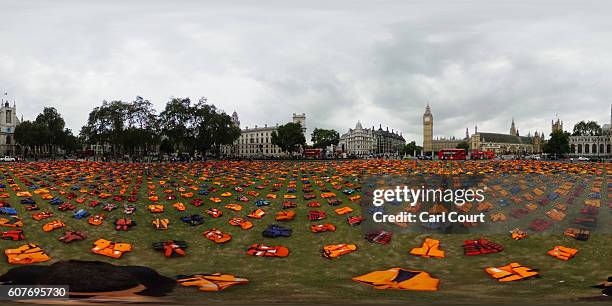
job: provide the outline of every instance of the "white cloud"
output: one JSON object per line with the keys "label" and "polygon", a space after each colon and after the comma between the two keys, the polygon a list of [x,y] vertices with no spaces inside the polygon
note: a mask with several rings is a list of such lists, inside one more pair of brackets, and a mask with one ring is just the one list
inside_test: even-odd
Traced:
{"label": "white cloud", "polygon": [[481,131],[506,132],[513,116],[521,132],[550,131],[550,121],[557,112],[569,128],[579,120],[596,120],[607,123],[611,90],[607,83],[612,77],[612,56],[608,30],[612,24],[606,13],[611,6],[605,1],[581,2],[579,11],[574,1],[528,2],[494,3],[490,1],[455,2],[357,1],[235,1],[213,2],[191,1],[111,1],[97,2],[71,1],[0,1],[0,43],[0,90],[8,91],[25,118],[33,118],[45,106],[56,106],[66,119],[68,126],[78,131],[85,121],[90,110],[104,99],[132,99],[138,94],[153,101],[159,111],[171,96],[205,96],[219,107],[229,112],[237,109],[245,126],[281,123],[289,120],[292,112],[305,112],[310,130],[314,127],[334,128],[341,132],[353,127],[359,118],[364,126],[380,125],[402,131],[406,139],[421,141],[421,118],[426,102],[430,103],[434,112],[436,136],[463,136],[465,128],[478,124]]}

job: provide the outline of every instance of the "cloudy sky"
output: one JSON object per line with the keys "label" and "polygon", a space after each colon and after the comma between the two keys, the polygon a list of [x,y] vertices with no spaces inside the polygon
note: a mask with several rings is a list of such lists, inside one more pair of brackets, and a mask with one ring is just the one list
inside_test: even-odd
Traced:
{"label": "cloudy sky", "polygon": [[472,131],[476,123],[480,131],[507,132],[513,116],[522,135],[538,130],[550,133],[550,121],[558,114],[569,131],[576,121],[586,119],[609,123],[612,98],[612,6],[609,1],[304,1],[128,1],[60,1],[0,0],[0,90],[17,102],[17,113],[32,120],[44,106],[54,106],[63,114],[69,127],[78,132],[91,109],[105,100],[121,99],[128,101],[139,95],[151,100],[160,111],[170,97],[207,97],[209,101],[228,112],[238,111],[243,126],[284,123],[296,112],[306,112],[309,133],[313,127],[334,128],[343,133],[359,119],[365,127],[382,125],[401,132],[409,140],[422,141],[421,116],[427,103],[433,108],[435,136],[464,136],[466,126]]}

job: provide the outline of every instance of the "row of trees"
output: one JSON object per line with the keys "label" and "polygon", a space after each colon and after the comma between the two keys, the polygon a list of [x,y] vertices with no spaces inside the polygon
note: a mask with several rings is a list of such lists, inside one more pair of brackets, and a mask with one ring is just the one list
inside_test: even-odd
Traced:
{"label": "row of trees", "polygon": [[15,140],[20,146],[21,152],[17,152],[25,155],[54,154],[60,150],[71,152],[78,150],[81,144],[79,139],[74,135],[71,130],[65,127],[65,122],[63,118],[55,108],[51,107],[45,107],[42,112],[38,115],[34,121],[25,121],[16,126],[14,133]]}
{"label": "row of trees", "polygon": [[114,101],[104,101],[101,106],[94,108],[89,115],[87,123],[82,129],[80,134],[85,143],[106,143],[111,145],[111,154],[133,154],[138,153],[145,154],[158,145],[162,153],[171,153],[176,152],[194,154],[194,153],[219,155],[222,145],[231,144],[240,136],[240,129],[233,122],[231,117],[203,98],[194,103],[188,98],[174,98],[169,101],[162,112],[157,114],[151,102],[141,97],[137,97],[133,102]]}
{"label": "row of trees", "polygon": [[[240,129],[233,122],[231,117],[202,98],[193,104],[189,98],[173,98],[166,105],[164,110],[158,114],[150,101],[137,96],[134,101],[126,102],[119,100],[105,101],[89,113],[87,123],[82,128],[78,137],[74,135],[70,129],[65,128],[65,121],[55,108],[48,107],[33,121],[24,121],[15,128],[15,139],[22,149],[21,154],[30,155],[44,154],[53,155],[60,151],[66,153],[79,152],[84,144],[102,144],[103,154],[145,154],[157,148],[163,153],[183,152],[193,154],[197,151],[201,154],[220,154],[221,145],[233,143],[240,136]],[[104,152],[105,145],[109,146],[108,152]]]}
{"label": "row of trees", "polygon": [[590,121],[586,122],[585,121],[581,121],[574,125],[572,136],[598,136],[602,135],[603,131],[601,127],[598,123],[594,121]]}

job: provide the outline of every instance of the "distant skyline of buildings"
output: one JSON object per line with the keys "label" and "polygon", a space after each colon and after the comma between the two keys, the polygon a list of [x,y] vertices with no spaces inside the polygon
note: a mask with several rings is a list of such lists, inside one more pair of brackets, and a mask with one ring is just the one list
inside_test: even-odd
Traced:
{"label": "distant skyline of buildings", "polygon": [[[471,133],[467,125],[469,124],[456,124],[455,133],[445,133],[447,132],[438,133],[436,128],[435,135],[432,130],[431,139],[432,149],[435,151],[446,148],[455,148],[459,142],[466,141],[472,145],[476,145],[476,143],[483,143],[488,142],[486,136],[480,141],[473,140],[472,136],[478,132],[476,125]],[[505,135],[513,135],[516,133],[523,139],[520,141],[515,141],[519,148],[524,151],[536,152],[541,150],[541,142],[554,130],[559,129],[563,130],[565,122],[560,119],[558,115],[555,119],[551,120],[551,129],[548,131],[538,131],[525,133],[517,127],[513,117],[511,122],[510,133]],[[593,152],[607,152],[606,148],[610,141],[604,139],[600,137],[600,139],[592,140],[596,143],[591,143],[592,138],[584,138],[580,139],[576,138],[572,139],[573,144],[572,151],[577,153],[582,152],[585,154],[593,154]],[[0,133],[0,151],[7,152],[13,152],[6,147],[14,144],[14,140],[11,131],[4,123],[6,127],[2,128],[2,133]],[[393,128],[389,133],[399,135],[406,143],[414,141],[419,145],[427,146],[424,136],[421,142],[417,136],[405,139],[404,135],[419,135],[418,131],[403,131]],[[13,131],[17,121],[19,123],[16,107],[15,99],[7,99],[7,94],[5,93],[2,100],[2,106],[5,107],[5,102],[13,101],[12,111],[11,115],[16,118],[7,122],[12,125]],[[341,136],[346,135],[346,130],[323,126],[311,126],[308,128],[313,128],[336,129]],[[605,131],[610,131],[612,126],[612,109],[610,117],[610,123],[606,123],[600,124]],[[267,148],[271,152],[276,152],[275,148],[272,148],[270,143],[262,143],[264,152]],[[310,135],[313,129],[308,130],[305,127],[307,143],[311,144]],[[250,129],[261,129],[265,135],[265,128],[274,129],[264,124],[263,127],[258,125]],[[388,142],[383,142],[383,147],[397,146],[396,142],[392,145]],[[465,136],[456,136],[458,131],[465,129]],[[491,134],[506,134],[497,130],[496,132],[488,132],[491,140]],[[349,139],[348,134],[344,139],[345,146],[348,147],[347,139]],[[372,151],[385,152],[391,151],[388,149],[384,150],[376,149]],[[568,132],[572,132],[573,125],[571,126],[566,126]],[[533,149],[526,144],[527,141],[534,145]],[[585,117],[582,121],[595,121]],[[427,130],[420,135],[426,136]],[[378,123],[381,130],[383,123]],[[585,149],[588,143],[590,149]],[[426,109],[431,107],[428,103]],[[78,134],[80,128],[75,130]],[[33,121],[34,117],[28,119]],[[281,125],[287,122],[280,122]],[[525,148],[520,145],[527,145]],[[237,115],[236,110],[233,114]],[[414,120],[411,118],[406,121]],[[319,121],[315,119],[310,121]],[[482,131],[480,134],[485,135]],[[360,124],[362,120],[358,120]],[[537,144],[533,144],[534,140]],[[380,143],[377,147],[381,147]],[[59,109],[60,113],[63,111]],[[528,141],[527,138],[532,139]],[[355,117],[360,117],[356,115]]]}

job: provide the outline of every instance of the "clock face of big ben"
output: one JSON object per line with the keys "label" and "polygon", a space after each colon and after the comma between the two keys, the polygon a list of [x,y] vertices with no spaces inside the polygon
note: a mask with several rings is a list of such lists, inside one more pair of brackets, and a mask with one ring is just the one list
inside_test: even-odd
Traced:
{"label": "clock face of big ben", "polygon": [[430,123],[430,117],[425,117],[424,120],[424,122],[428,123],[429,121]]}

